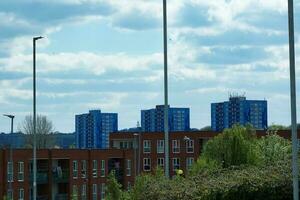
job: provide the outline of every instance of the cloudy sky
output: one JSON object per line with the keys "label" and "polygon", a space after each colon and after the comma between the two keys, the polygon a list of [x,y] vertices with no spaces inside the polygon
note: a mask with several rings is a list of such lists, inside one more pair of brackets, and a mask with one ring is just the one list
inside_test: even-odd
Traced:
{"label": "cloudy sky", "polygon": [[[163,77],[162,0],[0,0],[0,112],[16,114],[16,128],[24,117],[32,112],[32,37],[42,35],[47,38],[38,41],[37,68],[38,85],[37,102],[37,112],[46,115],[53,121],[56,130],[64,132],[74,131],[74,115],[98,108],[105,112],[119,112],[119,128],[133,127],[140,118],[140,110],[150,108],[163,103]],[[169,76],[169,103],[175,107],[191,107],[191,127],[200,128],[210,124],[210,102],[227,101],[229,93],[246,94],[248,99],[268,99],[269,123],[290,124],[287,16],[287,0],[168,0]],[[295,0],[295,19],[297,64],[299,67],[300,43],[300,0]],[[0,120],[0,131],[9,132],[9,120],[3,117]],[[298,110],[300,110],[300,96],[298,95]],[[300,73],[298,66],[297,73],[298,78]]]}

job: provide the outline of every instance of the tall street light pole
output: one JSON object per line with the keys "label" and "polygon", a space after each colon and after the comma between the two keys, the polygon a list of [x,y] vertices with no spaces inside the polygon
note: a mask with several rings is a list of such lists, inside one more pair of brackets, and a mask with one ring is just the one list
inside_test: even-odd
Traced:
{"label": "tall street light pole", "polygon": [[168,57],[167,38],[167,4],[166,0],[163,0],[163,26],[164,54],[164,133],[165,153],[165,175],[168,179],[170,175],[169,170],[169,144],[168,115]]}
{"label": "tall street light pole", "polygon": [[294,33],[294,11],[293,0],[288,0],[288,13],[289,35],[289,48],[290,70],[290,89],[291,111],[291,116],[292,138],[292,157],[293,185],[293,196],[294,200],[299,200],[298,175],[298,160],[297,158],[298,154],[298,150],[297,129],[296,98],[296,87],[295,66],[295,54]]}
{"label": "tall street light pole", "polygon": [[33,144],[33,200],[36,200],[37,196],[37,187],[36,180],[37,170],[36,151],[36,41],[43,38],[44,37],[38,36],[40,37],[34,37],[33,40],[33,137],[34,135]]}
{"label": "tall street light pole", "polygon": [[[14,117],[16,116],[12,115],[5,114],[2,116],[5,116],[11,119],[11,134],[10,139],[9,152],[9,156],[10,164],[13,171],[13,160],[12,151],[13,153],[12,147],[13,143],[12,145],[13,140],[12,139],[13,129],[13,125]],[[10,193],[8,194],[12,195],[12,180],[9,181],[8,191],[10,191]],[[12,200],[12,198],[14,197],[10,196]]]}

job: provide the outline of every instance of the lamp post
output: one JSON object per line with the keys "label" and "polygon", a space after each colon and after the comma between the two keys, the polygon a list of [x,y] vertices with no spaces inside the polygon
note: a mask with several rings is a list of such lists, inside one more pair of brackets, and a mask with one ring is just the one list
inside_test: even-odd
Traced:
{"label": "lamp post", "polygon": [[139,161],[140,163],[139,159],[140,159],[138,155],[140,155],[136,152],[139,151],[138,140],[138,138],[136,138],[140,135],[137,133],[132,134],[134,135],[134,160],[135,172],[134,170],[135,180],[137,177],[138,172],[137,172],[139,168]]}
{"label": "lamp post", "polygon": [[37,189],[36,178],[37,170],[36,151],[36,41],[43,38],[44,37],[38,36],[40,37],[34,37],[33,40],[33,137],[34,135],[33,144],[33,200],[36,200],[37,196]]}
{"label": "lamp post", "polygon": [[293,185],[293,196],[294,200],[298,200],[299,199],[298,176],[299,172],[298,171],[298,147],[297,132],[297,128],[296,97],[296,87],[295,66],[295,54],[294,33],[294,11],[293,0],[288,0],[288,13],[289,35],[289,50],[290,72],[290,89],[291,117],[292,139],[292,157]]}
{"label": "lamp post", "polygon": [[[13,139],[12,141],[13,128],[13,124],[14,118],[16,116],[12,115],[4,114],[3,116],[7,117],[11,119],[11,134],[10,139],[9,152],[9,156],[10,164],[12,168],[13,171],[13,164],[12,151],[13,153],[12,147],[12,143]],[[13,195],[12,194],[12,180],[9,181],[8,191],[10,191],[10,195]],[[14,198],[11,196],[11,200],[12,199]]]}
{"label": "lamp post", "polygon": [[164,50],[164,132],[165,152],[165,175],[168,179],[170,175],[169,168],[169,144],[168,115],[168,57],[167,38],[167,4],[166,0],[163,0],[163,30]]}

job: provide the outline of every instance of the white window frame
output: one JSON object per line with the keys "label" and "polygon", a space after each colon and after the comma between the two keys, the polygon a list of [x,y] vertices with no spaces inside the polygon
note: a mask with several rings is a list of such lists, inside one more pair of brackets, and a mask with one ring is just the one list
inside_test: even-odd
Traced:
{"label": "white window frame", "polygon": [[172,140],[172,152],[175,153],[180,153],[180,140]]}
{"label": "white window frame", "polygon": [[180,158],[173,158],[172,161],[172,165],[173,171],[175,171],[179,169],[180,169]]}
{"label": "white window frame", "polygon": [[13,174],[13,163],[9,161],[8,163],[7,161],[7,182],[13,182],[13,177],[14,179]]}
{"label": "white window frame", "polygon": [[144,140],[143,143],[143,152],[146,153],[151,153],[151,140]]}
{"label": "white window frame", "polygon": [[98,196],[97,191],[97,184],[93,184],[92,189],[92,198],[93,200],[97,200],[97,194]]}
{"label": "white window frame", "polygon": [[18,180],[19,182],[23,182],[24,180],[24,162],[20,161],[19,163],[18,161]]}
{"label": "white window frame", "polygon": [[87,196],[87,185],[85,184],[82,185],[81,194],[81,198],[82,200],[86,200]]}
{"label": "white window frame", "polygon": [[18,200],[24,200],[25,192],[24,194],[24,189],[22,188],[20,188],[18,194]]}
{"label": "white window frame", "polygon": [[98,164],[97,160],[93,160],[93,164],[91,165],[93,165],[93,169],[92,172],[93,178],[97,178],[98,176]]}
{"label": "white window frame", "polygon": [[186,160],[186,169],[189,170],[190,170],[194,162],[194,157],[187,157]]}
{"label": "white window frame", "polygon": [[104,199],[105,197],[105,187],[106,189],[105,183],[102,183],[101,186],[101,199]]}
{"label": "white window frame", "polygon": [[132,163],[130,159],[127,159],[126,162],[126,176],[131,176],[131,173]]}
{"label": "white window frame", "polygon": [[86,160],[82,160],[81,163],[81,176],[82,178],[86,178],[87,176],[87,164]]}
{"label": "white window frame", "polygon": [[77,179],[78,177],[78,161],[77,160],[73,160],[73,167],[72,165],[73,171],[73,179]]}
{"label": "white window frame", "polygon": [[[143,170],[146,171],[151,171],[151,158],[144,158],[143,161]],[[150,169],[145,169],[145,167],[148,167]]]}
{"label": "white window frame", "polygon": [[[157,160],[157,167],[165,168],[164,167],[164,158],[162,157],[158,157]],[[162,165],[161,162],[160,161],[162,161]]]}
{"label": "white window frame", "polygon": [[105,177],[105,167],[106,169],[105,164],[105,160],[101,160],[101,166],[100,175],[101,177]]}
{"label": "white window frame", "polygon": [[188,140],[186,140],[186,152],[189,153],[194,153],[194,140],[190,139]]}
{"label": "white window frame", "polygon": [[164,153],[164,140],[157,140],[157,153]]}

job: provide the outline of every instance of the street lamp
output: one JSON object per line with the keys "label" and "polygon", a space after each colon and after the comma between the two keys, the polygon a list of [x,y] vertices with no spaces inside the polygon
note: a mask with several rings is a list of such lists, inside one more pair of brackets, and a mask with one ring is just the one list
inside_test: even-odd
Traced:
{"label": "street lamp", "polygon": [[137,133],[132,134],[134,135],[134,158],[135,174],[135,179],[137,178],[137,174],[138,174],[137,170],[139,170],[139,166],[140,160],[139,153],[136,152],[139,151],[140,147],[139,149],[138,138],[136,137],[139,137],[139,134]]}
{"label": "street lamp", "polygon": [[37,194],[36,176],[37,172],[37,168],[36,153],[36,41],[43,38],[44,37],[38,36],[40,37],[33,37],[33,137],[34,135],[33,144],[33,200],[36,200]]}
{"label": "street lamp", "polygon": [[167,38],[167,4],[166,0],[163,0],[163,29],[164,57],[164,132],[165,152],[165,175],[168,179],[170,177],[169,166],[169,144],[168,115],[168,57]]}
{"label": "street lamp", "polygon": [[295,54],[294,33],[294,11],[293,0],[288,0],[288,13],[289,35],[289,50],[290,72],[290,93],[291,113],[291,117],[292,139],[292,157],[293,185],[293,196],[294,200],[298,200],[299,199],[298,176],[299,172],[298,171],[298,153],[297,128],[296,97],[296,87],[295,66]]}
{"label": "street lamp", "polygon": [[[15,116],[13,115],[4,114],[3,116],[7,117],[11,119],[11,134],[10,139],[9,152],[9,156],[10,164],[12,167],[12,171],[13,169],[13,164],[12,151],[13,153],[12,147],[12,143],[13,139],[12,141],[13,127],[13,121]],[[8,191],[10,191],[10,194],[9,192],[11,199],[13,199],[12,194],[12,180],[10,180],[9,183]]]}

